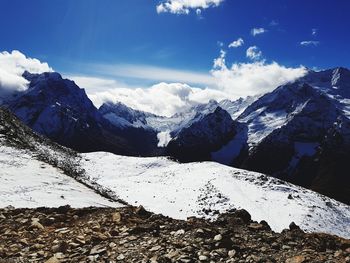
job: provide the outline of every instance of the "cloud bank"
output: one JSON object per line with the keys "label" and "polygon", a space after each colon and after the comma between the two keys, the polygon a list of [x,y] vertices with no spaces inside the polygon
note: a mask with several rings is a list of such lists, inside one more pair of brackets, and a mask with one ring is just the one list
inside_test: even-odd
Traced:
{"label": "cloud bank", "polygon": [[[71,76],[77,83],[81,87],[86,88],[88,95],[98,108],[105,101],[115,102],[119,101],[133,108],[165,116],[170,116],[174,114],[185,110],[197,103],[206,103],[212,99],[219,101],[223,99],[235,99],[252,95],[257,95],[272,91],[277,87],[290,81],[292,81],[304,75],[307,70],[303,67],[291,68],[280,65],[276,62],[268,63],[264,61],[255,61],[251,63],[235,63],[229,66],[226,61],[226,52],[222,49],[219,56],[213,60],[213,67],[210,73],[215,84],[207,88],[203,89],[195,87],[182,83],[170,83],[162,82],[149,87],[131,87],[117,81],[87,77],[77,77]],[[95,87],[102,88],[99,90]]]}
{"label": "cloud bank", "polygon": [[4,96],[17,91],[24,91],[27,87],[28,81],[22,77],[23,71],[28,71],[32,73],[40,73],[44,72],[53,71],[48,65],[47,63],[41,63],[38,59],[28,58],[25,55],[18,51],[15,50],[10,53],[5,51],[0,53],[0,96]]}
{"label": "cloud bank", "polygon": [[202,10],[211,7],[216,7],[220,5],[224,0],[165,0],[160,3],[156,6],[157,13],[161,13],[168,12],[174,14],[189,14],[191,9],[192,10],[196,10],[195,11],[197,15],[201,15]]}
{"label": "cloud bank", "polygon": [[[228,96],[221,91],[213,89],[203,89],[189,86],[189,85],[181,83],[168,83],[162,82],[147,88],[134,88],[116,87],[105,91],[99,92],[89,93],[89,89],[87,89],[89,97],[98,108],[103,102],[121,102],[132,108],[152,113],[163,116],[171,116],[178,112],[182,112],[199,103],[207,103],[210,99],[221,100]],[[79,81],[75,81],[80,85]]]}
{"label": "cloud bank", "polygon": [[225,61],[225,52],[222,51],[219,57],[214,60],[214,66],[211,72],[216,81],[218,89],[222,91],[231,98],[245,97],[247,96],[263,94],[273,90],[279,86],[295,80],[300,77],[306,74],[306,69],[302,66],[295,68],[290,68],[280,65],[276,62],[268,63],[264,61],[257,61],[250,63],[235,63],[228,67]]}

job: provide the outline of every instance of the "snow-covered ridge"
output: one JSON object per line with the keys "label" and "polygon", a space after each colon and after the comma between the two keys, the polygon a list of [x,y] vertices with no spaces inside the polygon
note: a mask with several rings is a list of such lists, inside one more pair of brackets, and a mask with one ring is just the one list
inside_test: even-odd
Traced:
{"label": "snow-covered ridge", "polygon": [[350,234],[350,207],[346,205],[311,191],[261,174],[234,168],[211,162],[180,164],[163,157],[153,158],[141,158],[120,156],[102,152],[83,154],[82,165],[90,179],[111,190],[128,203],[137,205],[141,204],[152,212],[159,213],[175,218],[184,219],[190,216],[196,216],[214,218],[217,212],[224,212],[233,208],[244,208],[251,214],[254,221],[266,220],[275,231],[280,231],[285,228],[293,221],[307,231],[325,232],[349,238]]}
{"label": "snow-covered ridge", "polygon": [[69,205],[76,208],[93,206],[102,207],[121,206],[121,204],[109,200],[96,193],[95,191],[78,182],[73,178],[68,176],[61,170],[47,163],[36,159],[31,152],[17,149],[0,145],[0,207],[5,207],[10,205],[16,208],[55,207]]}
{"label": "snow-covered ridge", "polygon": [[99,206],[120,206],[119,202],[113,202],[97,193],[98,189],[90,188],[76,180],[78,176],[82,172],[79,166],[79,157],[74,151],[60,146],[36,134],[29,128],[19,121],[14,115],[0,107],[0,207],[5,207],[9,205],[16,207],[40,207],[42,206],[55,207],[68,204],[74,207]]}

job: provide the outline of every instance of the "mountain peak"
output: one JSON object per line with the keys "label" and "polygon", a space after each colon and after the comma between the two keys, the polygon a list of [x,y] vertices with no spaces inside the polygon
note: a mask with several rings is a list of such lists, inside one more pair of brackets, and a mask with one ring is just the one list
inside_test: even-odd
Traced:
{"label": "mountain peak", "polygon": [[54,80],[58,81],[63,80],[62,75],[57,72],[52,72],[36,73],[30,73],[29,71],[25,71],[22,75],[23,77],[29,81],[31,81],[35,79],[42,80]]}

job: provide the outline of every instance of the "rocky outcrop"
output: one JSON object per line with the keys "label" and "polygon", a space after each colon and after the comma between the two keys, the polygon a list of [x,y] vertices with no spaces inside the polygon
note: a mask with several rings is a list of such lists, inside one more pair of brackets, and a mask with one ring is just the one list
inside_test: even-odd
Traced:
{"label": "rocky outcrop", "polygon": [[335,236],[317,233],[304,233],[299,227],[292,223],[289,228],[279,233],[272,232],[266,222],[253,222],[246,211],[240,210],[222,215],[214,222],[207,221],[202,219],[190,218],[186,221],[181,221],[150,213],[141,207],[137,208],[130,207],[117,209],[107,208],[96,208],[74,209],[68,207],[57,208],[19,209],[4,208],[0,210],[0,262],[44,262],[48,263],[67,262],[179,262],[281,262],[289,263],[316,262],[350,262],[350,240],[343,239]]}

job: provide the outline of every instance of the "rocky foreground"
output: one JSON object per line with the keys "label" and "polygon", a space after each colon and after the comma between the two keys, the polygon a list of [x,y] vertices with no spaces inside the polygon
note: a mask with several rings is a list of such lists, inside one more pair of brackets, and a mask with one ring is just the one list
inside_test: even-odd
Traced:
{"label": "rocky foreground", "polygon": [[65,262],[146,262],[154,263],[173,262],[283,262],[290,263],[313,262],[350,262],[350,241],[334,236],[318,233],[310,234],[305,233],[292,223],[289,229],[279,233],[272,232],[267,223],[263,221],[259,223],[251,221],[250,215],[244,210],[238,210],[220,216],[217,221],[211,222],[200,219],[190,218],[186,221],[176,220],[147,212],[142,207],[136,208],[129,207],[117,209],[109,208],[97,208],[73,209],[68,206],[54,209],[50,208],[26,209],[14,209],[8,208],[0,210],[0,262],[44,262],[48,263]]}

